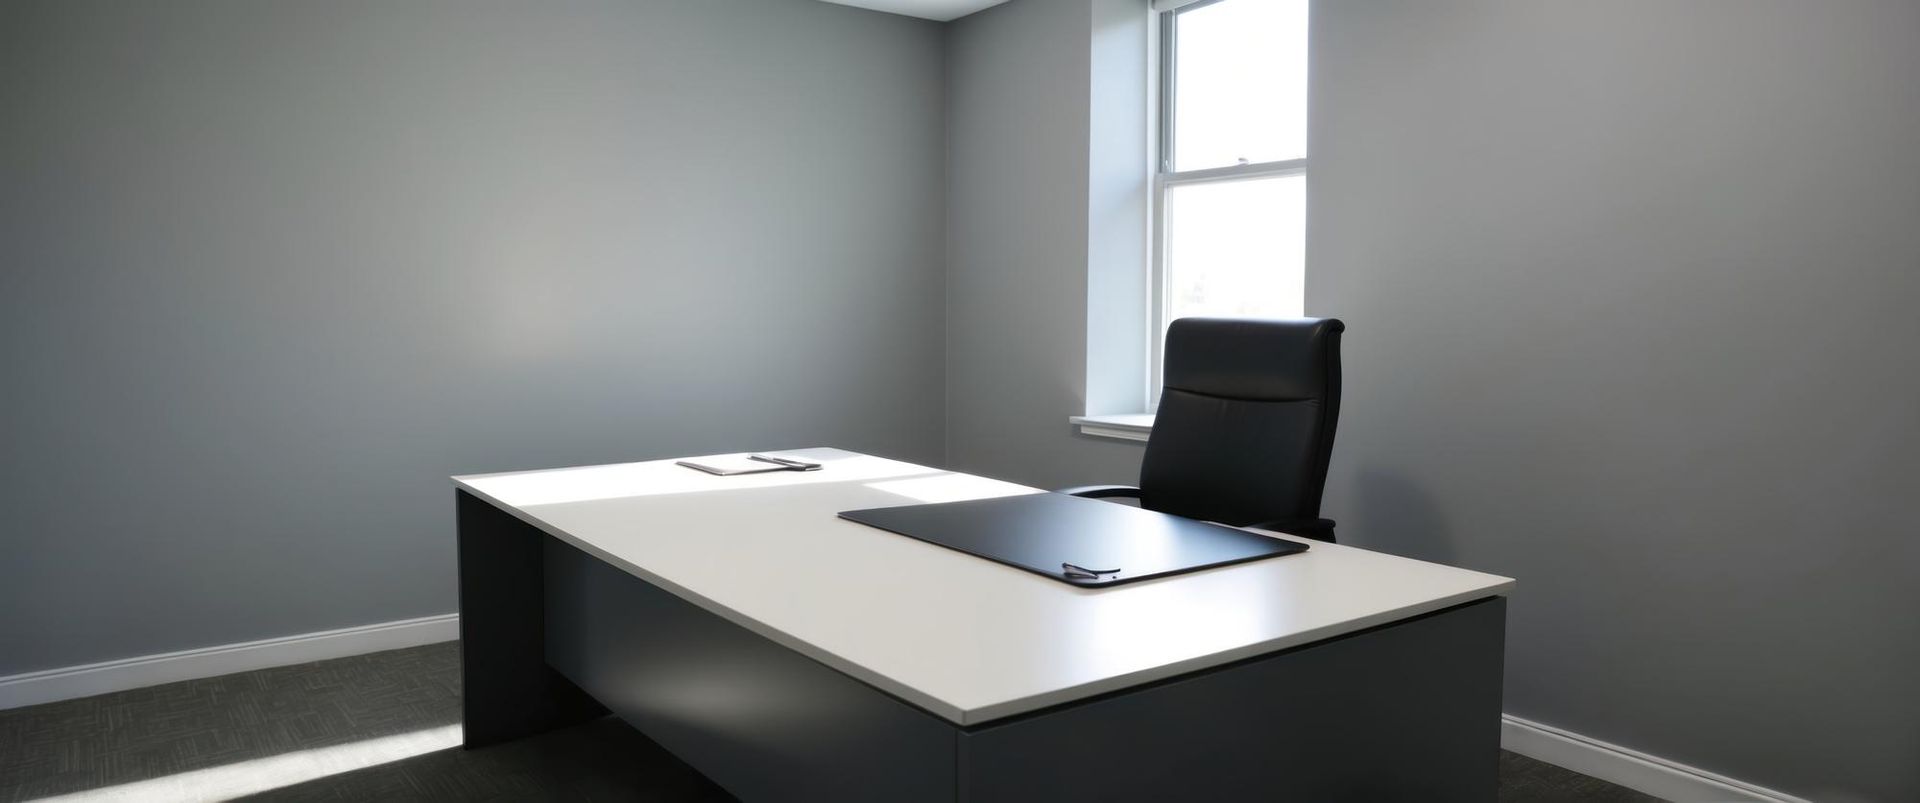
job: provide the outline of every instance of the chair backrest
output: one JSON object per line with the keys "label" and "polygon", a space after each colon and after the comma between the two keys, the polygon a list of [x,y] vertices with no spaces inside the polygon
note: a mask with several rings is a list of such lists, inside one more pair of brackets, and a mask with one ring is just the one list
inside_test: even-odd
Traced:
{"label": "chair backrest", "polygon": [[1141,506],[1158,511],[1237,526],[1318,517],[1338,415],[1341,386],[1340,338],[1345,325],[1337,319],[1263,320],[1184,318],[1172,322],[1165,339],[1164,386],[1140,473]]}

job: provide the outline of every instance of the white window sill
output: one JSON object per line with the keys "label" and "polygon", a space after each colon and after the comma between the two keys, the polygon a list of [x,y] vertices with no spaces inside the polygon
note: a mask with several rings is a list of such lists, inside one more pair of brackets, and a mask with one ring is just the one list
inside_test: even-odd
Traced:
{"label": "white window sill", "polygon": [[1078,427],[1080,433],[1088,436],[1140,442],[1148,441],[1155,415],[1149,413],[1140,414],[1073,416],[1069,418],[1070,423]]}

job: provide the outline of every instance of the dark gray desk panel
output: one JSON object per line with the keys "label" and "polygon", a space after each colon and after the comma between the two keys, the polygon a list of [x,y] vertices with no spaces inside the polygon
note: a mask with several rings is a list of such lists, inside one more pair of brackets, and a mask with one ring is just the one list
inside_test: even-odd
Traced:
{"label": "dark gray desk panel", "polygon": [[1324,642],[969,730],[960,737],[960,801],[1151,801],[1188,800],[1488,802],[1496,799],[1505,609],[1505,598],[1491,598]]}
{"label": "dark gray desk panel", "polygon": [[723,619],[554,538],[545,547],[546,661],[616,713],[730,792],[746,800],[898,801],[949,801],[955,796],[955,727],[848,676]]}
{"label": "dark gray desk panel", "polygon": [[543,658],[542,551],[548,536],[478,497],[459,490],[456,498],[460,645],[462,653],[464,745],[477,747],[539,733],[604,715],[606,710],[547,666]]}

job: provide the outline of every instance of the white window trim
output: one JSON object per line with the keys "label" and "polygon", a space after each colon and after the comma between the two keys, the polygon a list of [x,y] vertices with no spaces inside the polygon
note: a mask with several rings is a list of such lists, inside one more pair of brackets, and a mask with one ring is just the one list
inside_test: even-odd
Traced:
{"label": "white window trim", "polygon": [[1141,442],[1148,441],[1155,417],[1153,413],[1071,416],[1068,421],[1077,427],[1080,434],[1095,437]]}
{"label": "white window trim", "polygon": [[1292,159],[1178,171],[1173,170],[1173,70],[1175,66],[1175,14],[1184,8],[1199,8],[1222,0],[1154,0],[1148,76],[1148,132],[1150,136],[1148,203],[1148,264],[1146,268],[1148,333],[1146,337],[1146,388],[1140,388],[1140,398],[1147,401],[1144,411],[1127,415],[1076,415],[1067,420],[1088,436],[1144,442],[1154,427],[1154,409],[1160,408],[1160,390],[1165,379],[1162,356],[1167,325],[1167,243],[1164,212],[1167,193],[1179,186],[1304,176],[1308,171],[1308,158]]}
{"label": "white window trim", "polygon": [[1163,362],[1164,336],[1169,320],[1166,277],[1166,249],[1164,208],[1168,191],[1177,186],[1200,184],[1214,184],[1273,177],[1304,176],[1307,171],[1307,158],[1178,172],[1166,171],[1167,159],[1162,157],[1162,169],[1154,174],[1152,194],[1153,211],[1150,280],[1151,318],[1149,324],[1150,343],[1145,357],[1148,361],[1146,397],[1150,409],[1156,409],[1163,383]]}
{"label": "white window trim", "polygon": [[1174,135],[1172,114],[1176,38],[1174,16],[1180,9],[1211,4],[1221,0],[1152,0],[1153,18],[1149,56],[1153,65],[1149,72],[1150,187],[1148,197],[1150,222],[1149,261],[1144,279],[1148,282],[1148,340],[1144,354],[1146,386],[1141,394],[1147,408],[1138,414],[1073,416],[1069,420],[1084,435],[1144,442],[1150,433],[1163,382],[1162,352],[1168,315],[1166,285],[1165,199],[1172,188],[1187,185],[1306,175],[1308,158],[1180,171],[1172,170]]}
{"label": "white window trim", "polygon": [[1174,171],[1175,131],[1173,118],[1177,45],[1175,16],[1179,9],[1209,5],[1222,0],[1156,0],[1157,71],[1152,109],[1157,123],[1157,145],[1151,189],[1150,314],[1146,397],[1149,411],[1157,408],[1164,378],[1162,360],[1165,333],[1169,314],[1167,298],[1165,216],[1167,194],[1176,186],[1307,175],[1308,158],[1224,166],[1184,171]]}

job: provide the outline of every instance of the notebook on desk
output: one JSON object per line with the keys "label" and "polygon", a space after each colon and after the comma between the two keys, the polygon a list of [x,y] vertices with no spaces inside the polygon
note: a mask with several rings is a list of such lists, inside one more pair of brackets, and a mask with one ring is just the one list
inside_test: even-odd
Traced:
{"label": "notebook on desk", "polygon": [[1052,493],[1042,493],[988,499],[846,511],[839,514],[843,518],[1083,587],[1103,587],[1307,551],[1307,544],[1113,503]]}

